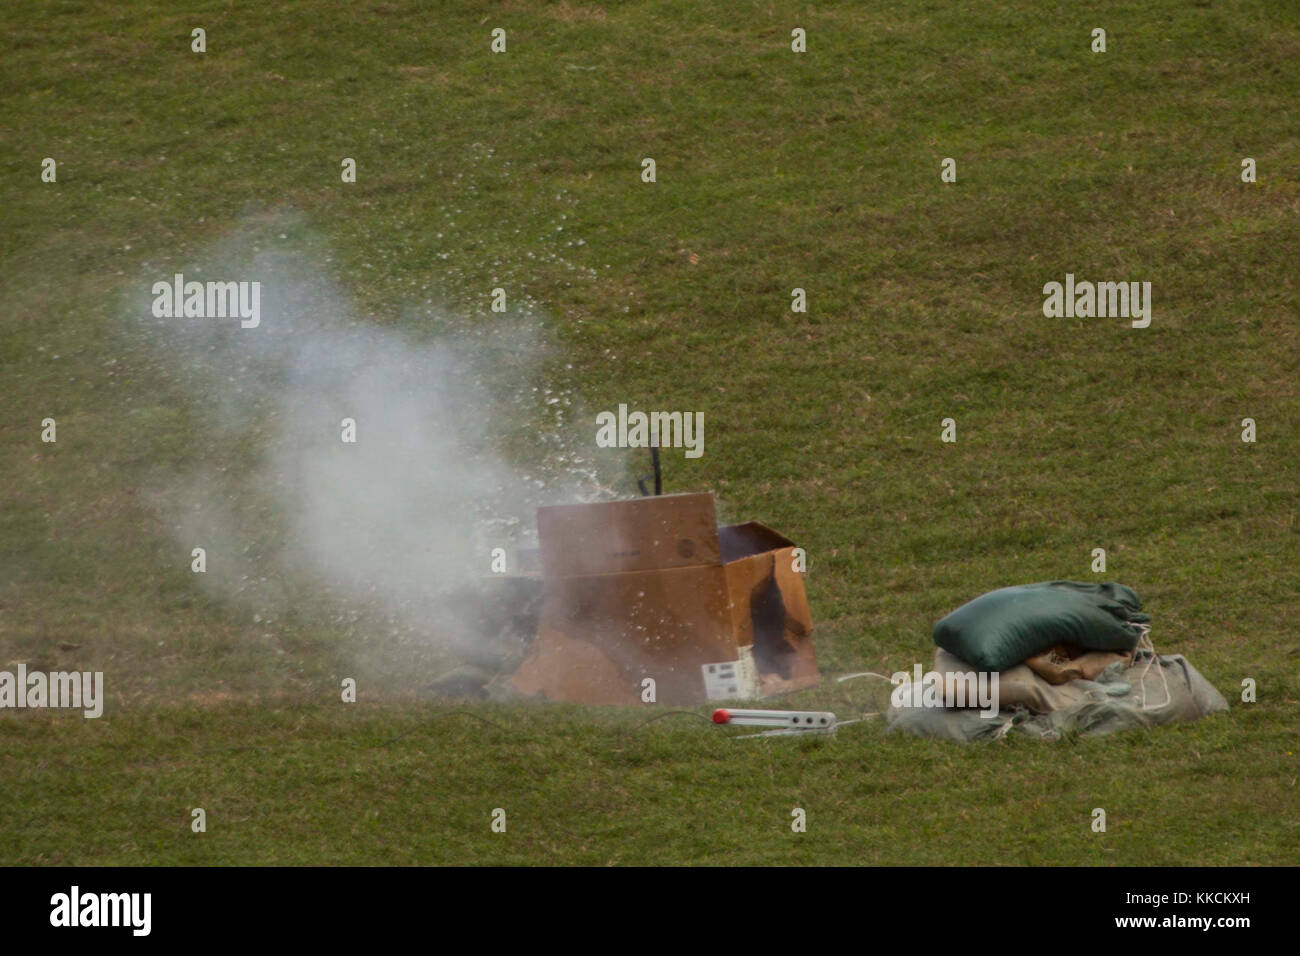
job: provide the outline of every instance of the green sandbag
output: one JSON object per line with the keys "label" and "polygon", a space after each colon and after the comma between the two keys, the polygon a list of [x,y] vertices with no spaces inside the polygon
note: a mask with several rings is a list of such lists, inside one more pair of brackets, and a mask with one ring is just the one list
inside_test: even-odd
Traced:
{"label": "green sandbag", "polygon": [[1140,611],[1142,603],[1134,590],[1112,582],[1094,584],[1066,581],[1056,581],[1003,588],[984,594],[945,616],[934,625],[933,636],[936,645],[983,671],[1002,671],[1061,642],[1091,650],[1132,651],[1142,630],[1134,625],[1151,620]]}

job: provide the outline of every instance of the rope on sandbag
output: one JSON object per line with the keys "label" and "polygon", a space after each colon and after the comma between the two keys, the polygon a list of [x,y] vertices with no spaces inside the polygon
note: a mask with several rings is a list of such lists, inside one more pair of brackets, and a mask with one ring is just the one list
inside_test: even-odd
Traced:
{"label": "rope on sandbag", "polygon": [[1166,706],[1172,702],[1172,697],[1163,667],[1158,665],[1158,671],[1162,679],[1167,699],[1156,707],[1149,706],[1147,700],[1147,693],[1145,685],[1146,678],[1153,664],[1159,665],[1159,657],[1149,636],[1151,628],[1151,624],[1134,624],[1139,630],[1139,637],[1134,649],[1148,653],[1149,658],[1139,678],[1139,682],[1142,692],[1142,704],[1140,709],[1144,711]]}

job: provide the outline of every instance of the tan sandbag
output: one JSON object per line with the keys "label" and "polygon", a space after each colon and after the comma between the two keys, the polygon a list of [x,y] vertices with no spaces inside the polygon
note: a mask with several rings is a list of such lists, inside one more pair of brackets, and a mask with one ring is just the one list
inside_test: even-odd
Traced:
{"label": "tan sandbag", "polygon": [[[1036,714],[1044,714],[1075,706],[1090,698],[1086,690],[1066,684],[1055,686],[1039,676],[1024,663],[999,672],[998,696],[1000,708],[1005,709],[1021,706]],[[935,649],[934,670],[944,676],[945,695],[949,694],[954,675],[973,672],[977,669],[939,647]]]}
{"label": "tan sandbag", "polygon": [[1040,677],[1054,685],[1061,685],[1077,679],[1093,681],[1115,661],[1124,661],[1126,667],[1132,660],[1132,653],[1105,651],[1082,651],[1078,648],[1066,645],[1057,645],[1038,655],[1025,659],[1024,664]]}

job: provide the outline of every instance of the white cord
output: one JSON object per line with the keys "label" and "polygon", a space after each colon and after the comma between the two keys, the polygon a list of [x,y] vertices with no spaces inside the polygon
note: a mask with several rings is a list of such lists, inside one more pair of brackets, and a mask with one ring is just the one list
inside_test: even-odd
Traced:
{"label": "white cord", "polygon": [[837,678],[837,683],[841,683],[849,680],[866,676],[874,676],[890,682],[893,682],[891,677],[873,672],[858,672],[846,675]]}
{"label": "white cord", "polygon": [[1135,624],[1140,631],[1137,643],[1134,647],[1138,650],[1149,653],[1149,658],[1139,678],[1139,682],[1142,692],[1142,701],[1141,710],[1145,711],[1166,706],[1171,703],[1172,698],[1163,666],[1159,666],[1158,670],[1163,682],[1166,695],[1166,700],[1157,707],[1148,706],[1145,683],[1146,677],[1153,664],[1159,665],[1159,659],[1149,635],[1152,627],[1148,624]]}

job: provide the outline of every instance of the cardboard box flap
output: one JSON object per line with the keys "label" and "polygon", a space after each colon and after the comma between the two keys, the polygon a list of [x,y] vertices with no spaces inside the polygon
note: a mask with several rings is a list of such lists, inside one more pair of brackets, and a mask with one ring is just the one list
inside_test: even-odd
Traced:
{"label": "cardboard box flap", "polygon": [[718,529],[718,533],[723,563],[728,563],[752,555],[781,548],[793,547],[794,543],[779,533],[756,521],[722,527]]}
{"label": "cardboard box flap", "polygon": [[804,586],[803,573],[794,569],[793,553],[791,549],[776,553],[774,560],[774,578],[780,593],[785,612],[785,627],[787,636],[792,635],[797,638],[807,637],[812,631],[811,611]]}
{"label": "cardboard box flap", "polygon": [[537,518],[543,577],[565,577],[722,564],[713,495],[706,493],[655,496],[621,501],[540,507]]}
{"label": "cardboard box flap", "polygon": [[794,569],[793,546],[740,558],[724,565],[731,599],[735,632],[738,644],[751,646],[753,663],[757,671],[763,696],[808,686],[819,679],[810,636],[812,625],[802,574]]}

